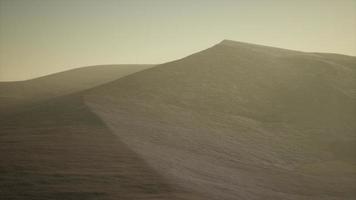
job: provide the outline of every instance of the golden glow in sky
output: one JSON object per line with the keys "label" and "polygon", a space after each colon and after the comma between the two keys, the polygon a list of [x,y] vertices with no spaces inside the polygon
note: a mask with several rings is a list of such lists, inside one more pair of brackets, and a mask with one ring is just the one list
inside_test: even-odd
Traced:
{"label": "golden glow in sky", "polygon": [[207,48],[225,39],[254,43],[297,50],[319,52],[329,52],[352,55],[356,55],[356,0],[300,0],[296,1],[282,0],[178,0],[45,0],[33,0],[29,1],[17,0],[0,0],[0,81],[20,80],[27,79],[76,67],[101,64],[125,64],[134,63],[150,64],[161,63],[177,59]]}

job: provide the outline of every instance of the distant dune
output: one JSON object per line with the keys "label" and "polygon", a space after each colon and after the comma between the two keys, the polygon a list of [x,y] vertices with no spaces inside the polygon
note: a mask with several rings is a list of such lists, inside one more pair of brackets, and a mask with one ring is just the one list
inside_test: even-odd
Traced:
{"label": "distant dune", "polygon": [[22,106],[28,105],[37,102],[77,92],[112,81],[129,74],[151,67],[153,65],[103,65],[99,66],[94,66],[79,68],[58,73],[25,81],[4,82],[0,82],[0,114],[2,114],[15,111],[12,109],[18,109]]}
{"label": "distant dune", "polygon": [[5,158],[0,164],[2,194],[9,199],[143,199],[229,200],[244,199],[297,200],[301,199],[320,200],[356,199],[356,58],[337,54],[308,53],[225,40],[215,46],[182,59],[153,67],[104,84],[88,87],[69,93],[61,93],[50,99],[31,103],[31,108],[1,119],[0,130],[0,157]]}

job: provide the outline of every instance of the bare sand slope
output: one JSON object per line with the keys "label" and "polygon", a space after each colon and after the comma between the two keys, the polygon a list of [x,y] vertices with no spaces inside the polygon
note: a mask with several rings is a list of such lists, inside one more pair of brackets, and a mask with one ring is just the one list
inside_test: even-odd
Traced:
{"label": "bare sand slope", "polygon": [[124,76],[153,66],[151,65],[102,65],[98,66],[83,67],[46,76],[25,81],[5,82],[0,82],[0,114],[11,113],[23,109],[24,107],[36,102],[42,101],[61,96],[77,92],[110,82]]}
{"label": "bare sand slope", "polygon": [[[104,83],[135,71],[144,69],[150,66],[129,66],[125,67],[109,66],[100,66],[74,70],[41,78],[41,80],[26,81],[22,83],[26,89],[39,87],[34,91],[27,91],[24,95],[21,90],[16,91],[18,87],[17,83],[9,84],[15,89],[2,94],[15,94],[21,96],[26,106],[22,107],[17,103],[15,107],[3,106],[13,112],[0,118],[0,199],[13,200],[69,199],[78,200],[98,199],[111,200],[126,199],[130,200],[143,199],[200,199],[200,197],[176,185],[170,185],[163,176],[158,173],[123,143],[106,126],[84,103],[82,96],[84,90],[99,84]],[[41,89],[41,83],[45,85]],[[8,89],[12,87],[2,87]],[[37,96],[32,96],[35,92]]]}
{"label": "bare sand slope", "polygon": [[336,199],[356,199],[356,108],[355,94],[356,88],[356,57],[330,54],[307,53],[230,41],[224,41],[218,45],[183,59],[158,66],[120,79],[84,93],[85,102],[110,128],[125,144],[142,158],[171,184],[182,187],[200,197],[217,200],[228,199],[264,199],[283,200],[310,199],[315,200]]}

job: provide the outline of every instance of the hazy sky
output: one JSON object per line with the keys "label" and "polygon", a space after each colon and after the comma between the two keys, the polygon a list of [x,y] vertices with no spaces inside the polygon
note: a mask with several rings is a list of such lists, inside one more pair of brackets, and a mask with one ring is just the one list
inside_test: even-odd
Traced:
{"label": "hazy sky", "polygon": [[225,39],[241,41],[299,50],[310,51],[332,52],[351,55],[356,55],[356,0],[209,0],[30,0],[0,0],[0,80],[21,80],[81,66],[115,63],[161,63],[177,59],[209,47]]}

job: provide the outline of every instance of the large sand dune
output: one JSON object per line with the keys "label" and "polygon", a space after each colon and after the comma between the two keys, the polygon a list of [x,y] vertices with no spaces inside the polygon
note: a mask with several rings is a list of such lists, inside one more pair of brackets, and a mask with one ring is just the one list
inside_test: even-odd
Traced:
{"label": "large sand dune", "polygon": [[179,60],[154,67],[90,89],[34,103],[31,109],[1,119],[1,159],[0,168],[2,193],[10,199],[91,199],[210,199],[214,200],[259,199],[287,200],[302,199],[320,200],[329,199],[356,199],[356,193],[356,115],[355,102],[356,80],[356,58],[343,55],[301,52],[230,41],[224,41],[211,48]]}
{"label": "large sand dune", "polygon": [[165,64],[132,75],[93,90],[85,95],[86,102],[108,125],[119,138],[171,182],[193,191],[207,199],[354,199],[356,195],[356,153],[355,148],[356,140],[355,80],[356,58],[345,56],[299,52],[229,41],[225,41],[211,48],[180,60]]}

